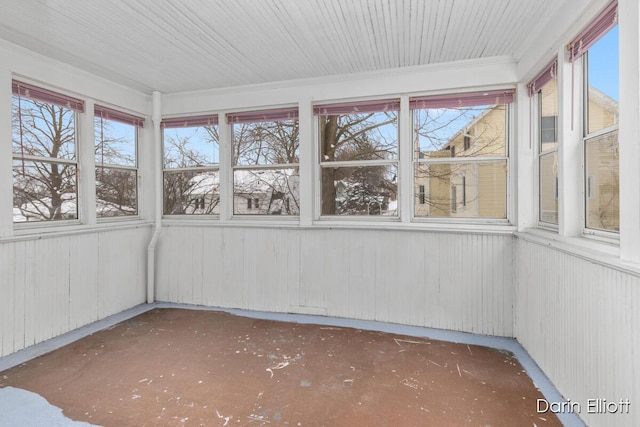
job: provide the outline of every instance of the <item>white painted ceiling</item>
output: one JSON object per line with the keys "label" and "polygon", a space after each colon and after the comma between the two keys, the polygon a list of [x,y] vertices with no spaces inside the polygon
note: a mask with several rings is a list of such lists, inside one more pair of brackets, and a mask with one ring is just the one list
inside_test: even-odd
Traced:
{"label": "white painted ceiling", "polygon": [[108,79],[148,93],[154,90],[168,93],[301,79],[470,59],[507,55],[518,61],[563,2],[559,0],[108,0],[3,0],[0,9],[0,38]]}

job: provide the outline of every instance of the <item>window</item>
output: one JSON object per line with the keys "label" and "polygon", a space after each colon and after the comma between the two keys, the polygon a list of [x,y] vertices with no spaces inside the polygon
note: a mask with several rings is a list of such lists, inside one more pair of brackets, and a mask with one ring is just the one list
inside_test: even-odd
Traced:
{"label": "window", "polygon": [[216,115],[165,119],[161,124],[163,131],[163,179],[164,183],[163,200],[163,214],[168,215],[206,215],[219,214],[219,167],[218,120]]}
{"label": "window", "polygon": [[465,208],[467,204],[466,201],[466,176],[462,176],[462,204]]}
{"label": "window", "polygon": [[464,139],[463,148],[465,151],[469,149],[471,144],[471,136],[469,135],[464,135]]}
{"label": "window", "polygon": [[138,214],[137,149],[137,128],[143,126],[143,119],[135,116],[105,107],[96,105],[94,109],[95,137],[96,193],[96,213],[98,217],[132,216]]}
{"label": "window", "polygon": [[584,182],[585,228],[589,230],[598,230],[608,232],[619,232],[619,167],[618,134],[619,66],[618,50],[617,0],[608,5],[600,15],[581,33],[569,45],[571,61],[575,61],[581,57],[584,73],[583,116]]}
{"label": "window", "polygon": [[558,225],[558,217],[558,133],[557,129],[559,108],[558,99],[558,90],[556,74],[557,66],[557,58],[550,63],[543,70],[528,86],[531,100],[537,100],[537,107],[539,126],[537,134],[538,169],[539,173],[538,186],[538,219],[540,223]]}
{"label": "window", "polygon": [[234,113],[226,116],[233,129],[233,162],[234,196],[233,215],[299,215],[299,132],[297,107],[271,110]]}
{"label": "window", "polygon": [[457,189],[455,185],[451,185],[451,212],[453,213],[457,212]]}
{"label": "window", "polygon": [[423,205],[425,204],[426,200],[425,187],[424,185],[420,185],[419,188],[419,203]]}
{"label": "window", "polygon": [[[476,218],[507,219],[506,199],[507,189],[507,139],[509,110],[508,105],[513,101],[513,89],[483,92],[419,97],[410,99],[415,131],[413,152],[414,170],[414,188],[426,188],[425,203],[414,203],[414,216],[432,218]],[[457,200],[456,189],[462,185],[463,199],[462,207]],[[469,137],[469,148],[464,150],[466,137]],[[422,201],[419,191],[417,198]],[[473,134],[474,145],[470,141]]]}
{"label": "window", "polygon": [[76,113],[84,110],[83,101],[54,92],[14,80],[12,84],[12,142],[13,164],[13,217],[15,222],[61,220],[78,219],[77,197],[78,193],[77,180],[78,163],[76,137]]}
{"label": "window", "polygon": [[556,115],[546,116],[542,115],[540,119],[541,119],[540,128],[540,137],[541,143],[557,143],[558,139],[558,131],[557,124],[558,116]]}
{"label": "window", "polygon": [[319,129],[321,189],[321,215],[362,216],[397,216],[398,132],[398,121],[399,99],[314,106],[314,114],[318,117]]}

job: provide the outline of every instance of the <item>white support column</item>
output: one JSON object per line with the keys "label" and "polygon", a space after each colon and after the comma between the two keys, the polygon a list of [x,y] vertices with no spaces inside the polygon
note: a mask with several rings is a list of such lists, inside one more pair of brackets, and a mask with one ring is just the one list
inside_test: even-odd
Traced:
{"label": "white support column", "polygon": [[226,221],[232,218],[233,212],[233,205],[234,201],[233,194],[233,179],[232,156],[232,142],[233,134],[231,125],[227,124],[225,112],[220,112],[218,116],[219,130],[219,152],[220,156],[219,171],[220,193],[220,221]]}
{"label": "white support column", "polygon": [[409,96],[402,96],[400,100],[399,123],[399,141],[398,196],[400,216],[400,221],[406,223],[411,221],[414,200],[413,177],[413,142],[414,136],[412,127],[411,112],[409,108]]}
{"label": "white support column", "polygon": [[[11,85],[12,76],[10,71],[3,68],[0,71],[0,173],[0,204],[3,208],[0,211],[0,237],[9,236],[13,234],[13,217],[11,208],[13,205],[13,192],[12,185],[13,181],[12,168],[12,93]],[[6,62],[0,61],[1,64]]]}
{"label": "white support column", "polygon": [[77,148],[79,175],[78,184],[78,198],[79,202],[78,209],[78,214],[81,221],[85,224],[91,225],[96,224],[96,178],[95,147],[94,106],[94,101],[88,98],[85,102],[85,112],[77,115],[78,119],[77,134]]}
{"label": "white support column", "polygon": [[584,157],[582,141],[582,124],[581,119],[582,97],[582,62],[579,58],[573,65],[567,60],[568,54],[563,45],[558,52],[558,97],[559,119],[558,124],[559,146],[558,150],[559,234],[565,237],[580,236],[583,230],[584,216],[583,190],[583,163],[580,159]]}
{"label": "white support column", "polygon": [[[162,170],[162,163],[156,164],[156,150],[162,150],[162,140],[161,133],[158,122],[158,129],[156,135],[156,129],[155,122],[151,116],[151,120],[146,119],[144,123],[144,127],[137,129],[137,151],[138,173],[138,214],[140,218],[151,221],[154,217],[156,209],[155,180],[155,174],[157,169]],[[163,196],[161,192],[158,196],[159,205],[161,208]]]}
{"label": "white support column", "polygon": [[532,104],[525,84],[520,83],[517,87],[517,105],[513,114],[512,126],[515,126],[515,131],[511,133],[515,138],[510,155],[512,175],[511,188],[510,192],[513,207],[512,218],[519,231],[536,225],[535,198],[536,198],[535,187],[536,144],[533,139],[532,128],[536,122],[532,115]]}
{"label": "white support column", "polygon": [[[152,304],[155,300],[156,287],[155,274],[156,269],[155,264],[156,257],[155,252],[160,236],[162,228],[162,206],[163,184],[162,157],[161,111],[162,109],[162,94],[158,91],[152,92],[152,115],[153,137],[152,144],[153,150],[147,150],[145,153],[150,155],[152,152],[155,163],[153,168],[154,174],[153,182],[155,207],[154,210],[154,232],[147,248],[147,303]],[[151,187],[147,184],[147,188]]]}
{"label": "white support column", "polygon": [[620,257],[625,261],[640,263],[640,106],[640,7],[637,0],[618,0],[620,68],[619,133],[620,227]]}
{"label": "white support column", "polygon": [[[151,142],[152,150],[146,150],[142,153],[148,157],[153,156],[154,161],[153,166],[150,170],[154,171],[153,185],[154,215],[154,221],[158,230],[161,226],[163,203],[163,147],[161,124],[162,94],[158,91],[152,92],[152,126],[153,136]],[[148,185],[145,188],[150,189]]]}
{"label": "white support column", "polygon": [[316,140],[314,132],[314,128],[312,102],[310,98],[299,99],[298,107],[299,111],[299,197],[300,209],[300,226],[311,226],[314,219],[314,188],[315,166],[316,162],[315,153]]}

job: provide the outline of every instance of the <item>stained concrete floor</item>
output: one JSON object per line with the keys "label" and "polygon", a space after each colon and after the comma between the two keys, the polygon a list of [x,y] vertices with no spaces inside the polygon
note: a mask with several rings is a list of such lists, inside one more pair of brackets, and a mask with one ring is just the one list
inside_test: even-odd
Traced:
{"label": "stained concrete floor", "polygon": [[560,421],[552,414],[536,414],[536,400],[543,397],[512,353],[479,346],[336,326],[292,323],[244,317],[221,312],[157,308],[0,373],[0,388],[13,387],[34,392],[61,409],[69,419],[105,426],[488,426],[560,426]]}

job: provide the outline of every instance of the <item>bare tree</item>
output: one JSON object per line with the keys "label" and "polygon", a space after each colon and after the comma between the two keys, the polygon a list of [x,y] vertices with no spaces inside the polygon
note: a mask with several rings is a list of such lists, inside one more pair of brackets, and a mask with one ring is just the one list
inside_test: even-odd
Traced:
{"label": "bare tree", "polygon": [[[390,138],[379,130],[388,125],[396,125],[398,116],[394,113],[376,113],[333,115],[320,116],[320,141],[322,162],[390,159],[397,155],[397,138]],[[341,208],[341,212],[365,212],[373,201],[377,202],[379,193],[390,195],[395,194],[395,187],[385,175],[386,167],[372,166],[363,169],[348,167],[322,167],[321,214],[332,215],[337,213],[338,190],[343,187],[345,195]],[[349,186],[343,182],[348,179],[354,182]],[[380,119],[380,114],[384,114],[384,119]]]}
{"label": "bare tree", "polygon": [[[132,215],[137,213],[137,195],[136,148],[135,127],[124,125],[96,117],[94,130],[96,135],[95,153],[96,163],[96,189],[97,215],[102,216]],[[130,170],[126,167],[135,167]],[[125,135],[121,134],[124,129]]]}
{"label": "bare tree", "polygon": [[58,160],[74,160],[76,155],[75,146],[75,111],[54,105],[29,99],[21,99],[13,103],[13,155],[22,159],[14,161],[14,204],[25,218],[50,220],[63,219],[66,214],[75,218],[76,214],[63,211],[63,204],[66,200],[75,206],[76,190],[76,164],[62,162]]}
{"label": "bare tree", "polygon": [[[414,116],[415,135],[414,156],[417,162],[415,173],[415,196],[422,208],[416,215],[425,215],[438,217],[449,216],[455,213],[469,216],[482,216],[501,217],[505,215],[506,187],[503,198],[501,185],[506,185],[506,161],[478,162],[484,157],[506,158],[506,125],[505,106],[494,106],[466,107],[419,110]],[[479,205],[483,194],[488,195],[487,191],[493,191],[497,196],[487,198],[483,205],[484,213],[481,215]],[[458,205],[463,210],[458,212]],[[449,161],[444,159],[457,159]],[[437,159],[441,161],[429,161]]]}
{"label": "bare tree", "polygon": [[196,136],[195,132],[191,135],[170,135],[165,132],[164,145],[164,187],[163,210],[164,214],[211,214],[219,204],[219,184],[217,167],[211,167],[212,160],[208,152],[214,153],[213,145],[217,146],[218,136],[216,127],[212,126],[204,126],[206,136],[204,140]]}
{"label": "bare tree", "polygon": [[[236,169],[234,187],[234,205],[239,203],[238,198],[247,200],[254,210],[252,213],[235,206],[239,213],[251,213],[297,215],[299,211],[299,187],[298,183],[299,169],[299,128],[297,120],[276,120],[263,122],[241,123],[234,125],[233,149],[234,155],[233,164]],[[255,166],[267,166],[267,168],[255,168]]]}

